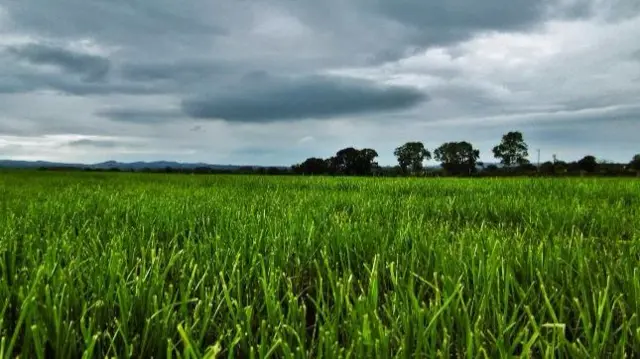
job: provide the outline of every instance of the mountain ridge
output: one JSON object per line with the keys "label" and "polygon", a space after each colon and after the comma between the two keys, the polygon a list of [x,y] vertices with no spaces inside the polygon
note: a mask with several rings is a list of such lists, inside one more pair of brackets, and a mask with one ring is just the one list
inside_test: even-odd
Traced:
{"label": "mountain ridge", "polygon": [[[226,164],[228,165],[201,163],[203,162],[194,163],[170,161],[148,161],[122,162],[113,160],[90,164],[78,163],[73,163],[46,161],[32,161],[10,160],[0,160],[0,168],[7,168],[24,169],[46,167],[75,168],[100,169],[142,170],[146,168],[151,169],[163,169],[169,167],[179,169],[185,169],[206,168],[222,170],[231,170],[243,167],[255,167],[259,168],[267,166],[243,165],[236,165]],[[275,167],[282,167],[280,166],[272,166]]]}

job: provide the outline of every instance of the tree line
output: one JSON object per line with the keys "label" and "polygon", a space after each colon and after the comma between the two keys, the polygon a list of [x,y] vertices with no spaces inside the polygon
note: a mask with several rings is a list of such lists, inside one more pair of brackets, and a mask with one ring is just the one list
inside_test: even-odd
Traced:
{"label": "tree line", "polygon": [[[542,163],[532,164],[529,159],[529,148],[522,133],[518,131],[512,131],[503,135],[501,141],[492,150],[493,156],[500,164],[485,164],[479,161],[480,151],[467,141],[451,142],[444,143],[431,152],[419,141],[408,142],[396,148],[393,153],[397,160],[397,165],[382,167],[375,161],[379,155],[375,149],[367,148],[360,149],[349,147],[340,150],[333,156],[326,158],[312,157],[290,167],[271,167],[245,166],[229,169],[224,169],[209,167],[185,168],[173,168],[169,167],[157,169],[145,168],[133,170],[60,167],[41,167],[40,170],[52,171],[57,170],[61,171],[78,170],[96,172],[119,172],[123,171],[153,173],[214,174],[300,175],[367,176],[520,176],[573,176],[577,175],[622,176],[640,175],[640,154],[636,154],[629,163],[615,163],[599,160],[594,155],[588,155],[577,161],[567,162],[560,160],[553,156],[553,160]],[[426,168],[424,163],[432,158],[440,163],[438,167]]]}
{"label": "tree line", "polygon": [[[373,148],[358,149],[351,147],[340,150],[332,157],[325,159],[313,157],[293,166],[292,173],[304,175],[348,175],[369,176],[373,175],[402,176],[458,176],[487,175],[491,176],[506,175],[603,175],[618,176],[635,174],[640,176],[640,154],[635,155],[629,163],[613,163],[597,160],[593,155],[588,155],[577,161],[567,163],[556,158],[550,161],[535,165],[528,160],[529,148],[522,133],[518,131],[512,131],[503,135],[501,141],[492,149],[493,157],[499,161],[499,165],[494,164],[486,165],[479,161],[480,151],[467,141],[447,142],[434,149],[433,153],[426,148],[422,142],[416,141],[407,142],[393,151],[398,163],[395,167],[381,168],[375,160],[379,155]],[[425,169],[424,162],[433,159],[441,163],[439,168]]]}

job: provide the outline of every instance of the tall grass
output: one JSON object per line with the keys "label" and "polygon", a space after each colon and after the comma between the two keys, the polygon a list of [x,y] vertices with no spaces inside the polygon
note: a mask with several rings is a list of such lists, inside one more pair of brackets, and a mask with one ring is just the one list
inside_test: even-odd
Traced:
{"label": "tall grass", "polygon": [[628,179],[508,179],[493,180],[437,179],[366,179],[63,173],[15,173],[0,173],[0,357],[45,358],[139,357],[172,358],[291,358],[456,357],[460,358],[531,357],[620,358],[640,351],[640,182]]}

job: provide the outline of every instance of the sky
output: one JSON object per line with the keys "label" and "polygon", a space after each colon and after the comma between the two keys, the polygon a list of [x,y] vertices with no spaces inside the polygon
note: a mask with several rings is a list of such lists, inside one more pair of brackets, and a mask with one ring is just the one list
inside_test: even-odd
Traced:
{"label": "sky", "polygon": [[247,165],[290,165],[311,157],[329,157],[343,147],[376,148],[380,165],[394,165],[393,149],[409,141],[422,141],[430,151],[448,141],[468,141],[481,151],[481,161],[492,162],[491,149],[507,131],[521,131],[529,145],[531,161],[552,159],[575,160],[590,154],[601,160],[628,162],[640,148],[640,0],[231,0],[0,0],[0,159],[82,162],[161,160]]}

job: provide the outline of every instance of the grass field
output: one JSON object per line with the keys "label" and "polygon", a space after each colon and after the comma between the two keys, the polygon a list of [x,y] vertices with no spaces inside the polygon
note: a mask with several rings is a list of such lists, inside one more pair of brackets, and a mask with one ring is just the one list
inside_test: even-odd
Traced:
{"label": "grass field", "polygon": [[25,358],[124,357],[142,358],[251,357],[319,358],[428,357],[492,358],[509,356],[620,358],[640,351],[640,180],[624,179],[382,179],[160,175],[87,173],[1,172],[0,181],[0,356]]}

